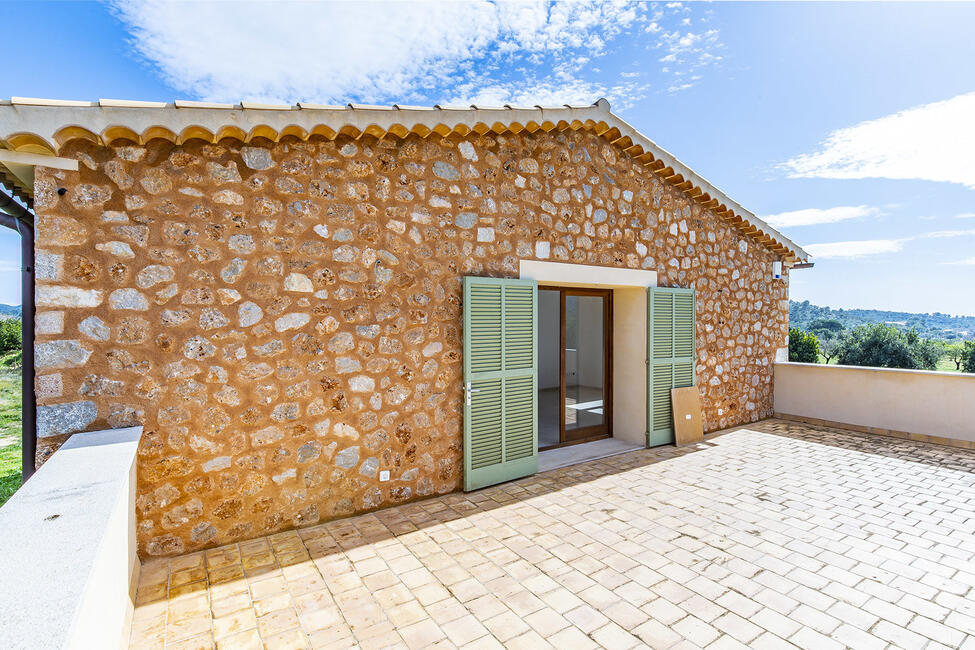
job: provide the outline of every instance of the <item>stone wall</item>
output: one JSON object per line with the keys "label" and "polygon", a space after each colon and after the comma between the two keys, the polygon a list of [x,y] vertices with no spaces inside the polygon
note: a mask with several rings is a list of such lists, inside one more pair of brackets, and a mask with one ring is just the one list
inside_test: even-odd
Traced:
{"label": "stone wall", "polygon": [[[461,276],[517,276],[519,258],[657,270],[660,286],[695,286],[698,291],[698,368],[707,430],[758,420],[772,414],[772,362],[787,336],[787,282],[771,281],[772,253],[700,207],[598,136],[583,131],[550,134],[386,139],[239,142],[97,146],[87,142],[70,142],[62,154],[80,159],[80,172],[37,169],[37,395],[41,458],[74,431],[145,424],[138,462],[138,542],[142,555],[176,554],[458,489],[462,464]],[[381,469],[391,472],[390,482],[378,482]]]}

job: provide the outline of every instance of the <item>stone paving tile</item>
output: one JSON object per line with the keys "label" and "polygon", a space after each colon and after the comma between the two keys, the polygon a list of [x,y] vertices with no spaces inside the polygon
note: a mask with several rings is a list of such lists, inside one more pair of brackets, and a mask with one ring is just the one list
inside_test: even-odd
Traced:
{"label": "stone paving tile", "polygon": [[554,471],[467,494],[453,494],[180,557],[147,561],[142,568],[130,643],[132,648],[532,648],[895,648],[975,647],[975,452],[773,420],[714,435],[692,447],[643,450]]}

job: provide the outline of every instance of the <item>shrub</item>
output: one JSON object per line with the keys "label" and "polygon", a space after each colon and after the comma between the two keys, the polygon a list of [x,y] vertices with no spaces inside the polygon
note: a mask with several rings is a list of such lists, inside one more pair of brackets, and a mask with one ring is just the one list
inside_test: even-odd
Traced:
{"label": "shrub", "polygon": [[794,327],[789,329],[789,361],[795,362],[812,363],[818,363],[819,355],[819,342],[816,336]]}
{"label": "shrub", "polygon": [[0,319],[0,353],[4,353],[21,348],[22,325],[20,320],[15,318]]}
{"label": "shrub", "polygon": [[0,356],[0,369],[7,370],[19,370],[22,365],[22,350],[18,350],[5,353]]}

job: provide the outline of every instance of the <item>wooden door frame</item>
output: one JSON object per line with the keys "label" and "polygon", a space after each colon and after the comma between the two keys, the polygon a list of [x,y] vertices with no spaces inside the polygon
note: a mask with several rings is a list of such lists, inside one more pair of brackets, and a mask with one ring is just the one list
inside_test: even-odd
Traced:
{"label": "wooden door frame", "polygon": [[[613,386],[612,382],[613,364],[613,289],[569,287],[550,285],[538,285],[538,291],[559,291],[559,346],[560,350],[559,371],[559,443],[539,449],[541,451],[613,437]],[[583,435],[573,440],[566,440],[565,417],[565,399],[566,395],[565,366],[565,299],[567,295],[596,296],[604,298],[603,319],[603,352],[604,424],[575,430]]]}

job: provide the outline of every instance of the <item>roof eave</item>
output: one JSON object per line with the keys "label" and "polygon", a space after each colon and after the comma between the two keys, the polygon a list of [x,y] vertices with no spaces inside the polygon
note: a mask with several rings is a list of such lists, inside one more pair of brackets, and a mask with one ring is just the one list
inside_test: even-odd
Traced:
{"label": "roof eave", "polygon": [[[424,137],[431,135],[519,132],[587,129],[614,143],[654,173],[684,192],[688,197],[786,258],[787,262],[808,262],[809,256],[800,246],[774,229],[611,111],[608,100],[601,99],[589,106],[531,107],[384,107],[349,104],[345,106],[298,105],[222,104],[177,101],[173,103],[102,100],[95,102],[62,101],[14,97],[8,102],[0,102],[0,148],[30,154],[57,156],[65,143],[79,138],[105,145],[122,138],[143,144],[154,138],[164,138],[178,144],[196,138],[214,142],[229,136],[246,142],[261,136],[275,141],[290,135],[305,139],[317,134],[332,139],[343,135],[356,138],[366,135],[381,137],[388,133],[401,137],[414,133]],[[29,196],[31,188],[21,187]]]}

